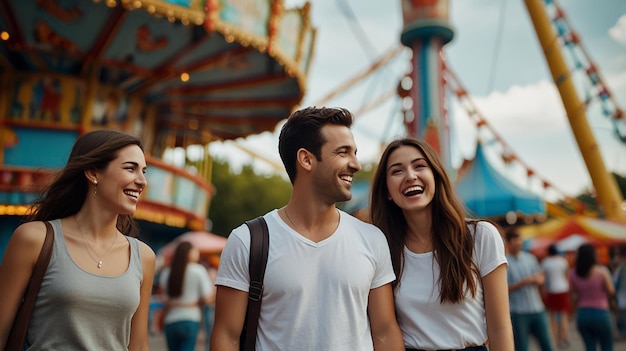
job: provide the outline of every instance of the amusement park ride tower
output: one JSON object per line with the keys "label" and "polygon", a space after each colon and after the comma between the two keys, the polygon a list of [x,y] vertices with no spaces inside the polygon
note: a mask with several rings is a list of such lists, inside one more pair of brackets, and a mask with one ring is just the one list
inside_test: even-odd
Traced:
{"label": "amusement park ride tower", "polygon": [[448,21],[448,0],[402,0],[403,21],[404,25],[401,36],[401,43],[413,50],[412,63],[413,70],[410,77],[411,84],[408,92],[412,101],[412,109],[405,112],[405,124],[407,128],[407,134],[425,140],[436,149],[448,170],[452,170],[449,146],[449,126],[446,115],[445,104],[445,90],[442,71],[444,67],[441,52],[444,45],[453,39],[453,30]]}
{"label": "amusement park ride tower", "polygon": [[542,50],[544,54],[555,84],[563,102],[571,128],[584,160],[596,191],[598,205],[605,218],[618,221],[626,222],[626,210],[623,206],[624,200],[615,180],[606,169],[599,147],[589,125],[583,104],[578,96],[570,70],[563,57],[557,36],[552,27],[541,0],[524,0],[532,21]]}
{"label": "amusement park ride tower", "polygon": [[[409,98],[412,102],[411,109],[405,109],[405,124],[407,128],[407,134],[425,140],[437,150],[444,164],[451,174],[455,174],[450,162],[449,139],[449,127],[445,107],[445,83],[443,78],[445,67],[441,53],[444,45],[453,39],[453,30],[448,21],[449,0],[402,0],[403,26],[401,37],[401,43],[412,49],[412,71],[410,77],[411,87],[402,86],[398,89],[402,98]],[[626,210],[624,200],[615,181],[606,168],[600,151],[588,122],[585,112],[585,104],[580,100],[572,79],[572,72],[565,62],[557,34],[553,30],[544,5],[544,0],[525,0],[526,5],[542,50],[566,111],[572,131],[586,165],[595,189],[597,202],[601,217],[621,222],[626,222]],[[625,118],[620,110],[614,118]],[[545,0],[546,6],[555,0]]]}

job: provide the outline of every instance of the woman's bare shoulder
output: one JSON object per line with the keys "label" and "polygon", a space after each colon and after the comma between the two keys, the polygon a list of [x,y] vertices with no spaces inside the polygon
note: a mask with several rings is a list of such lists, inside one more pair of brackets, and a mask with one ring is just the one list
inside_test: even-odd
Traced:
{"label": "woman's bare shoulder", "polygon": [[31,222],[27,222],[20,225],[15,229],[11,238],[11,242],[15,245],[13,248],[31,249],[40,248],[43,244],[45,238],[46,232],[46,227],[43,221],[33,221]]}
{"label": "woman's bare shoulder", "polygon": [[145,264],[145,262],[150,263],[154,263],[156,260],[156,255],[153,249],[148,245],[144,242],[140,240],[138,240],[139,243],[142,260]]}
{"label": "woman's bare shoulder", "polygon": [[13,270],[25,269],[25,274],[30,272],[26,267],[33,267],[42,248],[45,237],[46,227],[44,223],[40,221],[34,221],[21,224],[14,231],[8,243],[3,261],[3,265],[5,265]]}

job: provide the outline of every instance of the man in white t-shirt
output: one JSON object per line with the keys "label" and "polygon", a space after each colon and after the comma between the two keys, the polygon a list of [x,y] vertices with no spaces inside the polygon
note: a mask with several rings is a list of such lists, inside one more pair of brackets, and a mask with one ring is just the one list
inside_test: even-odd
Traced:
{"label": "man in white t-shirt", "polygon": [[[350,200],[353,175],[361,168],[356,156],[356,146],[350,128],[353,121],[353,115],[345,109],[309,107],[293,113],[282,128],[279,139],[279,152],[293,186],[291,198],[285,207],[269,212],[264,216],[269,230],[269,248],[255,350],[341,351],[404,350],[402,336],[396,320],[391,283],[395,278],[386,239],[379,229],[337,209],[335,203]],[[246,224],[233,230],[222,253],[216,281],[217,293],[215,321],[211,342],[211,351],[239,350],[239,339],[244,321],[248,299],[250,234]]]}

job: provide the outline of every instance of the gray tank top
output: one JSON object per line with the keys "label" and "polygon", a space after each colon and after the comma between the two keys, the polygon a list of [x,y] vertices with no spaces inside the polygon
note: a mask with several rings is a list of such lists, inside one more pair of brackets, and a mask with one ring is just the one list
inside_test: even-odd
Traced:
{"label": "gray tank top", "polygon": [[86,272],[76,265],[70,256],[65,243],[60,220],[53,220],[51,223],[55,234],[52,255],[37,298],[27,334],[27,350],[127,350],[130,339],[131,320],[140,303],[140,287],[143,277],[139,243],[137,239],[128,237],[131,250],[129,268],[123,275],[113,277],[99,276]]}

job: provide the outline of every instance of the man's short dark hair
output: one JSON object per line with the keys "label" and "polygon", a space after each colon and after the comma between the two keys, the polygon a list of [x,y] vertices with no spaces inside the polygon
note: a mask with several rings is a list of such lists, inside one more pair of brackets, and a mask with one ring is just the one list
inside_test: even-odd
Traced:
{"label": "man's short dark hair", "polygon": [[508,242],[512,240],[513,239],[520,237],[520,235],[517,227],[510,227],[506,229],[505,234],[505,240]]}
{"label": "man's short dark hair", "polygon": [[322,107],[318,108],[313,106],[296,111],[291,114],[281,129],[278,148],[281,159],[292,184],[293,184],[296,174],[296,155],[298,150],[302,148],[306,149],[314,155],[316,159],[321,161],[321,149],[326,141],[321,133],[321,128],[327,124],[340,125],[350,128],[354,120],[353,116],[347,109],[341,108],[330,108]]}
{"label": "man's short dark hair", "polygon": [[548,255],[553,256],[558,254],[558,249],[556,244],[554,243],[550,245],[549,244],[548,251]]}

